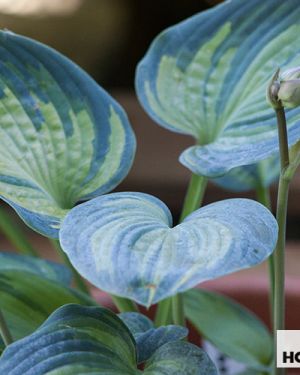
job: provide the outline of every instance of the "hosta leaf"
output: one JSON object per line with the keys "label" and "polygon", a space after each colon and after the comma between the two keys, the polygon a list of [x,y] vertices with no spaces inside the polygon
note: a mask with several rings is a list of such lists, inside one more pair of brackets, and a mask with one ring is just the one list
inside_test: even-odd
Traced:
{"label": "hosta leaf", "polygon": [[142,314],[133,312],[125,312],[127,313],[122,313],[118,314],[119,318],[121,319],[128,328],[134,337],[142,333],[144,333],[154,328],[154,325],[152,321],[146,316]]}
{"label": "hosta leaf", "polygon": [[33,332],[39,325],[43,323],[54,310],[63,305],[69,303],[74,303],[88,305],[95,305],[96,303],[84,294],[70,288],[63,286],[61,283],[53,281],[34,273],[15,269],[11,270],[0,269],[0,308],[4,315],[14,339],[19,339]]}
{"label": "hosta leaf", "polygon": [[224,296],[211,292],[197,289],[186,292],[184,296],[185,310],[187,317],[199,331],[208,340],[223,353],[254,368],[260,368],[270,366],[272,359],[272,337],[262,322],[257,317],[244,307]]}
{"label": "hosta leaf", "polygon": [[205,280],[212,279],[228,273],[260,263],[273,251],[277,237],[277,224],[271,213],[259,203],[245,199],[236,199],[218,202],[199,209],[190,215],[179,225],[172,228],[172,219],[169,209],[159,200],[149,195],[140,193],[115,193],[100,197],[73,208],[64,220],[60,233],[60,240],[62,247],[77,270],[92,283],[102,289],[116,295],[127,297],[147,306],[177,293],[188,289]]}
{"label": "hosta leaf", "polygon": [[33,273],[51,280],[57,281],[67,286],[71,284],[72,275],[70,271],[66,266],[56,263],[31,256],[26,256],[12,253],[4,252],[0,252],[0,272],[8,270],[9,271],[25,271]]}
{"label": "hosta leaf", "polygon": [[[189,148],[181,154],[180,161],[195,173],[211,177],[221,176],[233,168],[258,162],[277,152],[278,148],[276,121],[273,110],[265,100],[265,92],[269,81],[277,67],[289,68],[300,65],[300,48],[297,36],[300,31],[300,2],[275,0],[231,0],[210,10],[196,15],[162,32],[154,41],[138,67],[136,78],[136,90],[141,103],[150,116],[161,125],[176,132],[193,135],[198,145]],[[290,144],[295,143],[300,137],[300,108],[287,111]]]}
{"label": "hosta leaf", "polygon": [[126,325],[129,329],[133,335],[135,339],[137,347],[137,358],[138,364],[147,361],[155,352],[159,348],[168,342],[172,342],[180,340],[184,338],[188,335],[188,331],[186,328],[174,325],[162,326],[158,328],[155,328],[151,320],[141,314],[137,313],[122,313],[118,316]]}
{"label": "hosta leaf", "polygon": [[219,375],[217,370],[205,352],[200,351],[198,347],[186,342],[171,342],[159,348],[151,358],[150,361],[146,364],[145,371],[145,375],[197,375]]}
{"label": "hosta leaf", "polygon": [[256,164],[248,165],[242,167],[238,167],[231,170],[225,175],[221,177],[212,180],[213,183],[222,187],[229,190],[238,192],[252,190],[256,190],[262,186],[266,188],[276,180],[279,176],[280,171],[280,167],[279,158],[275,156],[266,159]]}
{"label": "hosta leaf", "polygon": [[135,147],[135,140],[127,118],[120,106],[83,71],[72,62],[54,50],[33,40],[5,31],[0,31],[0,100],[1,138],[0,167],[0,194],[4,200],[12,206],[29,226],[47,236],[57,237],[61,220],[65,215],[77,202],[97,196],[113,189],[126,175],[132,163]]}
{"label": "hosta leaf", "polygon": [[49,375],[86,374],[135,375],[139,374],[152,375],[170,374],[175,375],[216,375],[217,371],[207,355],[194,345],[180,342],[165,344],[154,355],[144,371],[138,371],[136,361],[135,342],[129,330],[117,316],[108,310],[96,307],[84,307],[76,305],[67,305],[58,310],[33,334],[7,347],[0,359],[0,372],[7,375],[22,375],[30,371],[30,375]]}

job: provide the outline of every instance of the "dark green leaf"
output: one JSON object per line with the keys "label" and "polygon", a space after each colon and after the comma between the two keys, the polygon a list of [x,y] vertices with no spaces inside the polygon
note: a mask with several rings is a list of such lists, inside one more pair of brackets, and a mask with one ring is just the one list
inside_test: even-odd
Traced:
{"label": "dark green leaf", "polygon": [[269,365],[272,359],[272,340],[271,336],[262,322],[248,310],[230,299],[212,292],[197,289],[189,291],[185,294],[185,311],[188,318],[199,331],[222,352],[229,356],[254,368],[261,368]]}
{"label": "dark green leaf", "polygon": [[0,359],[0,373],[7,375],[22,375],[26,374],[35,375],[84,375],[88,374],[99,375],[135,375],[143,373],[147,375],[217,375],[217,371],[210,359],[200,348],[186,342],[171,342],[164,345],[156,351],[143,371],[137,370],[135,340],[126,326],[118,316],[108,310],[97,307],[85,307],[72,304],[59,309],[38,329],[31,335],[8,346]]}
{"label": "dark green leaf", "polygon": [[14,270],[27,271],[61,283],[65,285],[70,285],[72,277],[72,275],[69,269],[63,265],[41,259],[36,257],[20,255],[12,253],[4,252],[0,252],[0,273],[4,270]]}
{"label": "dark green leaf", "polygon": [[0,270],[0,307],[4,315],[14,339],[19,339],[31,333],[41,324],[47,319],[49,315],[59,307],[68,303],[91,305],[97,304],[86,296],[86,295],[75,290],[64,286],[62,284],[27,271],[11,270]]}
{"label": "dark green leaf", "polygon": [[169,342],[179,341],[184,338],[188,335],[188,330],[183,327],[171,325],[154,328],[152,321],[143,315],[138,313],[123,313],[118,315],[127,326],[133,335],[136,341],[137,346],[137,350],[138,364],[146,361],[155,353],[157,349]]}
{"label": "dark green leaf", "polygon": [[145,374],[148,375],[216,375],[219,373],[205,352],[199,350],[197,346],[184,342],[172,342],[167,344],[166,344],[157,350],[145,368]]}

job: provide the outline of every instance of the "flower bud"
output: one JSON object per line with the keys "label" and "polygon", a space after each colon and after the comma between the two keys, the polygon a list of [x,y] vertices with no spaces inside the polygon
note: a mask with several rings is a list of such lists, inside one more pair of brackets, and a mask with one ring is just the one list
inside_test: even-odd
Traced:
{"label": "flower bud", "polygon": [[278,98],[281,102],[284,107],[289,108],[294,108],[300,106],[300,79],[291,79],[293,80],[288,80],[280,82],[280,88],[278,92]]}
{"label": "flower bud", "polygon": [[291,68],[286,70],[280,74],[280,80],[283,81],[298,79],[300,79],[300,67],[294,67],[296,68]]}
{"label": "flower bud", "polygon": [[288,108],[294,108],[300,106],[300,67],[294,67],[286,70],[279,75],[279,69],[273,77],[269,86],[267,94],[267,97],[269,101],[274,108],[277,108],[281,106]]}
{"label": "flower bud", "polygon": [[278,108],[282,106],[279,100],[278,99],[278,93],[280,89],[279,75],[279,71],[281,70],[278,69],[273,76],[268,86],[266,94],[266,98],[270,105],[274,107],[272,108]]}

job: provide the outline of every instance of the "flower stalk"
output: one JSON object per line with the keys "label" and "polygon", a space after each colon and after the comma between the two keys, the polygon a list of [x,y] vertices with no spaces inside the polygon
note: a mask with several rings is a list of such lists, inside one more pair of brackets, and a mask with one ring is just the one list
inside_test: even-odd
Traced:
{"label": "flower stalk", "polygon": [[[290,180],[286,178],[285,173],[286,168],[289,166],[289,155],[285,113],[284,108],[281,106],[275,109],[277,120],[280,152],[281,170],[278,191],[276,217],[279,229],[277,244],[274,255],[274,266],[275,276],[274,280],[275,284],[274,293],[274,333],[276,336],[277,330],[285,330],[285,257],[286,235],[287,208],[288,204],[288,200],[289,184]],[[285,374],[285,368],[277,368],[275,362],[274,367],[274,375],[281,375]],[[274,353],[277,353],[277,341],[275,337],[275,342]]]}
{"label": "flower stalk", "polygon": [[[267,91],[267,99],[273,107],[276,114],[278,129],[279,146],[281,170],[278,189],[276,217],[279,229],[277,245],[274,254],[274,319],[273,323],[274,331],[276,337],[277,330],[285,330],[285,257],[286,235],[287,214],[289,185],[294,173],[289,173],[290,159],[288,141],[287,128],[285,112],[285,107],[290,108],[294,108],[300,106],[300,67],[287,70],[280,75],[278,69],[271,81]],[[285,375],[285,368],[276,368],[276,361],[274,361],[273,375]],[[275,337],[274,342],[274,353],[277,354],[277,339]]]}

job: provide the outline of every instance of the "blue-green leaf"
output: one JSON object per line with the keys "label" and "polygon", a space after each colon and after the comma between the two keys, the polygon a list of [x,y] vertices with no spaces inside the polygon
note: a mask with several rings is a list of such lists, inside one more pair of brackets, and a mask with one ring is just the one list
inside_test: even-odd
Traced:
{"label": "blue-green leaf", "polygon": [[137,347],[137,359],[138,363],[142,363],[148,360],[155,352],[159,348],[169,342],[179,341],[184,338],[188,335],[188,330],[184,327],[172,325],[164,326],[158,327],[160,328],[155,328],[153,322],[145,316],[141,314],[137,313],[122,313],[118,316],[126,325],[129,329],[133,335],[135,339]]}
{"label": "blue-green leaf", "polygon": [[186,292],[184,296],[185,308],[186,316],[202,335],[223,353],[237,360],[246,364],[250,367],[258,369],[267,369],[271,364],[273,356],[273,350],[272,338],[266,327],[257,317],[244,307],[224,296],[211,292],[197,289]]}
{"label": "blue-green leaf", "polygon": [[206,354],[196,346],[185,342],[174,342],[163,345],[153,356],[143,372],[138,370],[136,361],[135,342],[129,330],[117,316],[108,310],[96,307],[84,307],[76,305],[67,305],[58,310],[33,334],[7,347],[0,359],[0,373],[8,375],[22,375],[30,372],[30,375],[74,375],[78,374],[135,375],[143,373],[147,375],[218,375],[215,367]]}
{"label": "blue-green leaf", "polygon": [[[150,116],[160,125],[177,132],[192,135],[198,144],[189,148],[181,154],[180,161],[194,173],[212,177],[220,176],[236,167],[253,164],[278,152],[277,126],[274,111],[265,100],[265,92],[270,79],[277,67],[288,68],[300,65],[300,48],[298,36],[300,31],[300,2],[289,0],[284,1],[278,0],[231,0],[210,10],[196,15],[162,32],[154,41],[138,67],[136,77],[136,90],[141,103]],[[300,108],[287,111],[287,116],[290,144],[295,143],[300,137]]]}
{"label": "blue-green leaf", "polygon": [[0,252],[0,273],[7,270],[10,271],[25,271],[33,273],[48,279],[56,281],[68,286],[71,285],[72,275],[69,269],[65,266],[61,264],[56,263],[31,256],[27,256],[6,252]]}
{"label": "blue-green leaf", "polygon": [[60,241],[63,249],[78,272],[96,286],[112,294],[127,297],[143,305],[148,306],[170,296],[188,289],[203,281],[258,264],[268,257],[275,247],[277,236],[277,222],[269,211],[259,203],[246,199],[234,199],[215,203],[202,208],[189,215],[181,224],[172,228],[172,219],[170,211],[160,200],[147,194],[137,193],[115,193],[96,198],[72,209],[63,222],[60,232]]}
{"label": "blue-green leaf", "polygon": [[54,310],[63,305],[69,303],[74,303],[88,305],[96,305],[96,303],[84,294],[73,289],[64,286],[59,282],[55,282],[36,273],[18,269],[0,269],[0,308],[8,324],[10,330],[14,339],[19,339],[33,332],[39,325],[43,323]]}
{"label": "blue-green leaf", "polygon": [[213,179],[212,180],[213,183],[222,187],[229,190],[239,192],[251,190],[256,190],[262,186],[266,188],[275,181],[279,177],[280,169],[280,164],[279,159],[276,155],[275,157],[271,157],[259,162],[260,163],[235,168],[231,170],[225,175],[221,177]]}
{"label": "blue-green leaf", "polygon": [[118,314],[119,318],[123,321],[130,331],[134,337],[135,337],[152,329],[154,326],[153,322],[146,316],[142,314],[134,312],[125,312],[127,313],[122,313]]}
{"label": "blue-green leaf", "polygon": [[144,373],[147,375],[200,375],[218,375],[218,372],[214,365],[207,355],[204,351],[200,351],[198,347],[186,342],[177,342],[179,341],[166,344],[157,350],[146,365]]}
{"label": "blue-green leaf", "polygon": [[54,50],[33,40],[5,31],[0,31],[0,100],[1,138],[0,169],[0,194],[4,200],[12,206],[29,226],[47,236],[57,238],[61,220],[65,215],[77,202],[95,197],[111,190],[125,177],[132,163],[135,150],[135,139],[126,115],[120,106],[90,77],[71,61]]}

